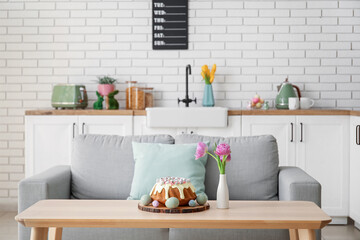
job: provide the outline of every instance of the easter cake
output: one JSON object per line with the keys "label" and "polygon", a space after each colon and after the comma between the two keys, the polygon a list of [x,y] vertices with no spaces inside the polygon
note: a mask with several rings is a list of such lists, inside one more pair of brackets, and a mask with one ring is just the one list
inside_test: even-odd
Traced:
{"label": "easter cake", "polygon": [[196,200],[197,197],[195,193],[195,189],[189,178],[188,179],[176,177],[165,177],[156,180],[156,182],[151,191],[150,194],[151,199],[165,205],[166,201],[171,198],[178,198],[180,206],[188,205],[191,200]]}

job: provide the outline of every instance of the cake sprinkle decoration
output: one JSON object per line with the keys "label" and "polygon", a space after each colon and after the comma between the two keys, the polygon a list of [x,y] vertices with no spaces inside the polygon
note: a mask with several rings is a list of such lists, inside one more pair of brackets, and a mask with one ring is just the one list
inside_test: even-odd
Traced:
{"label": "cake sprinkle decoration", "polygon": [[161,185],[168,184],[173,185],[177,185],[186,183],[190,183],[191,182],[190,179],[183,178],[179,177],[164,177],[156,179],[156,183],[160,183]]}

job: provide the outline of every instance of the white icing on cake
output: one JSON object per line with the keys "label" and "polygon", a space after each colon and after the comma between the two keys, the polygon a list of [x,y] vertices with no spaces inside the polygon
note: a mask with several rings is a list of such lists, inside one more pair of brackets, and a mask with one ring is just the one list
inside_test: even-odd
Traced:
{"label": "white icing on cake", "polygon": [[180,194],[180,198],[183,199],[185,198],[184,193],[184,189],[188,189],[189,188],[195,193],[195,189],[190,180],[190,179],[181,178],[175,177],[164,177],[166,178],[161,178],[156,180],[156,184],[153,187],[150,193],[150,195],[152,194],[161,193],[164,188],[165,190],[165,199],[169,199],[169,188],[177,188]]}

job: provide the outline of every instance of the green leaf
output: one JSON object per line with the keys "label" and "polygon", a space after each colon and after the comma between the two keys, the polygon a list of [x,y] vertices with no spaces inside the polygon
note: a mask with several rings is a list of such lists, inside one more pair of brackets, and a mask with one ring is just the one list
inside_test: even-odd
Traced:
{"label": "green leaf", "polygon": [[117,82],[117,80],[111,77],[107,76],[102,76],[104,77],[98,77],[98,83],[101,84],[113,84]]}
{"label": "green leaf", "polygon": [[213,150],[215,153],[217,146],[216,141],[214,144],[214,150]]}

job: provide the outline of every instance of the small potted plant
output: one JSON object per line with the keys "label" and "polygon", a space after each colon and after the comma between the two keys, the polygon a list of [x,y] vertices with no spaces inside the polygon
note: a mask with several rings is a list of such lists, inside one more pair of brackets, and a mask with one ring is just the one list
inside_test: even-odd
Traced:
{"label": "small potted plant", "polygon": [[98,88],[98,92],[103,96],[107,96],[107,95],[115,90],[115,85],[113,84],[117,82],[117,80],[111,77],[107,76],[102,76],[104,77],[98,77],[98,84],[99,82]]}

